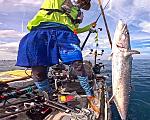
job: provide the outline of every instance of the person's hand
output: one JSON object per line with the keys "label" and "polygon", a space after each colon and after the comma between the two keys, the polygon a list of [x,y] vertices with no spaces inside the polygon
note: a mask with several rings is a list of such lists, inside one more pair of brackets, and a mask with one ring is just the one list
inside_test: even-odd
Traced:
{"label": "person's hand", "polygon": [[94,22],[91,24],[93,28],[95,28],[97,24],[98,23]]}

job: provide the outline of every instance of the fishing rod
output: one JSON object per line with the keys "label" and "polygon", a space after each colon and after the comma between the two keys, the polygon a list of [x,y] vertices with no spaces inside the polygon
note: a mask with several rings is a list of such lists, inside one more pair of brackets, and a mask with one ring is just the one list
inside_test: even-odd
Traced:
{"label": "fishing rod", "polygon": [[32,86],[34,87],[29,87],[22,89],[10,92],[11,93],[5,93],[0,95],[0,102],[13,98],[17,98],[21,96],[22,95],[29,93],[32,93],[36,87],[37,86]]}
{"label": "fishing rod", "polygon": [[23,110],[17,111],[15,111],[15,112],[2,115],[0,115],[0,119],[2,119],[10,116],[11,117],[14,115],[24,112],[25,112],[34,108],[36,106],[32,106]]}
{"label": "fishing rod", "polygon": [[96,30],[94,30],[90,29],[88,34],[81,47],[81,51],[82,51],[87,41],[91,34],[92,33],[96,32]]}
{"label": "fishing rod", "polygon": [[[7,111],[7,109],[11,111],[12,111],[14,112],[5,113],[0,115],[0,119],[3,118],[10,117],[8,116],[12,117],[14,115],[18,115],[20,113],[30,111],[28,110],[38,109],[40,109],[35,112],[41,112],[41,114],[45,114],[43,112],[43,108],[51,108],[64,112],[68,113],[72,112],[76,113],[80,111],[73,108],[71,108],[67,106],[51,100],[46,99],[44,95],[45,94],[40,94],[32,93],[36,96],[34,98],[33,96],[26,100],[17,102],[18,103],[12,103],[14,104],[9,103],[8,105],[4,105],[0,106],[1,108]],[[1,101],[7,100],[13,98],[17,98],[21,95],[28,93],[34,92],[34,91],[30,89],[32,88],[25,88],[27,89],[22,89],[22,90],[9,93],[2,95],[0,95],[0,101],[3,100]],[[18,111],[14,111],[12,107],[11,109],[11,106],[19,106],[21,105],[25,107],[22,108],[21,109],[16,107],[16,110]],[[25,105],[27,104],[28,107],[26,109]]]}
{"label": "fishing rod", "polygon": [[[43,96],[37,95],[34,97],[29,97],[31,98],[23,101],[21,101],[14,103],[6,105],[0,106],[0,109],[3,109],[4,112],[0,114],[0,119],[12,119],[13,117],[17,117],[17,115],[19,115],[21,113],[26,112],[26,114],[30,119],[30,114],[31,116],[34,114],[31,114],[36,112],[36,115],[39,114],[42,116],[46,114],[47,114],[47,112],[51,108],[44,104],[45,101]],[[40,118],[39,120],[41,120]]]}
{"label": "fishing rod", "polygon": [[48,100],[47,99],[46,105],[57,109],[58,110],[60,110],[67,113],[71,112],[78,113],[79,111],[73,108],[71,108],[67,106],[54,101]]}
{"label": "fishing rod", "polygon": [[16,106],[14,105],[22,104],[28,102],[35,101],[33,100],[37,99],[37,96],[26,100],[25,100],[18,102],[6,105],[0,106],[2,108],[7,108],[11,106]]}
{"label": "fishing rod", "polygon": [[108,26],[106,20],[103,7],[102,8],[102,4],[101,0],[98,0],[101,11],[101,13],[103,17],[104,22],[106,29],[109,41],[111,47],[112,49],[112,43],[110,34]]}
{"label": "fishing rod", "polygon": [[[100,13],[95,22],[97,23],[99,19],[102,14],[103,13]],[[110,1],[111,0],[108,0],[108,1],[103,9],[105,10],[108,5]]]}
{"label": "fishing rod", "polygon": [[[90,29],[88,34],[83,43],[81,47],[81,51],[82,51],[87,41],[91,34],[92,33],[96,32],[97,31],[93,30]],[[95,22],[95,25],[97,23],[102,14],[103,13],[100,13]],[[104,8],[105,10],[108,5],[110,1],[111,0],[108,0],[107,4],[106,4]],[[94,28],[97,26],[94,26],[96,25],[92,26]],[[101,28],[100,30],[102,30]]]}

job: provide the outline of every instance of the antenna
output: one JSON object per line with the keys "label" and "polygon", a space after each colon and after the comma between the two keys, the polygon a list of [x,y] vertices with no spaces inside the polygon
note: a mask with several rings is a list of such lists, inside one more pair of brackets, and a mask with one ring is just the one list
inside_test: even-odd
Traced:
{"label": "antenna", "polygon": [[22,18],[21,28],[23,29],[21,31],[23,34],[24,30],[24,22]]}
{"label": "antenna", "polygon": [[24,23],[25,13],[26,11],[24,6],[23,8],[23,14],[21,24],[21,31],[23,34],[24,30]]}

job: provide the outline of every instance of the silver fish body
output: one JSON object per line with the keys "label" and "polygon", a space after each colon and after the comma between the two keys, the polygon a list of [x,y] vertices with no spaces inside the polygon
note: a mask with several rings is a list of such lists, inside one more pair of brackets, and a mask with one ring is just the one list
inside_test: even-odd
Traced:
{"label": "silver fish body", "polygon": [[113,97],[114,103],[115,103],[119,113],[122,120],[126,120],[128,108],[129,98],[129,92],[131,80],[132,62],[132,54],[139,54],[139,52],[135,50],[131,50],[130,41],[130,37],[129,32],[127,26],[127,24],[124,24],[123,21],[120,20],[118,23],[114,36],[112,50],[112,79]]}

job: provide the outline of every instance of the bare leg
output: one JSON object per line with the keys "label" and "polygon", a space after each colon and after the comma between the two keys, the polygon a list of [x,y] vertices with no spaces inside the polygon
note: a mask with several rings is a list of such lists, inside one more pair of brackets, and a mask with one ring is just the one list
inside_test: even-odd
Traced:
{"label": "bare leg", "polygon": [[75,61],[74,63],[73,61],[72,67],[73,67],[76,74],[80,82],[81,87],[83,88],[85,92],[88,97],[87,96],[90,105],[95,112],[100,112],[98,107],[95,105],[94,104],[95,96],[94,98],[94,93],[92,89],[92,87],[90,87],[87,74],[86,73],[84,68],[83,63],[82,61]]}
{"label": "bare leg", "polygon": [[35,84],[40,91],[45,91],[49,93],[53,92],[52,91],[52,87],[51,89],[48,79],[47,74],[48,70],[47,72],[47,67],[41,66],[35,66],[37,67],[32,67],[32,77],[34,81]]}
{"label": "bare leg", "polygon": [[76,61],[74,62],[73,62],[72,66],[74,69],[75,74],[76,74],[78,79],[79,79],[81,87],[83,88],[87,96],[93,96],[93,91],[89,84],[88,77],[86,74],[83,64],[83,62],[81,61]]}

